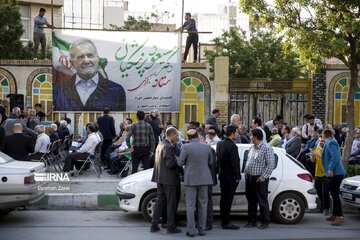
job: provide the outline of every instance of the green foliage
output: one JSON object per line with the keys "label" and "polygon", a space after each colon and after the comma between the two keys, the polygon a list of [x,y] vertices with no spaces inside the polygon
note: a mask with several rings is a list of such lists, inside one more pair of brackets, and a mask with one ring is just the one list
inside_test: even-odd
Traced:
{"label": "green foliage", "polygon": [[347,172],[345,176],[344,177],[344,178],[360,175],[360,164],[355,164],[357,165],[347,165],[345,168],[346,172]]}
{"label": "green foliage", "polygon": [[29,49],[23,46],[22,41],[21,43],[20,38],[24,31],[23,26],[21,22],[21,16],[19,11],[19,7],[16,0],[1,0],[0,7],[0,14],[1,18],[0,25],[0,59],[22,59],[27,58]]}
{"label": "green foliage", "polygon": [[[253,20],[265,23],[270,27],[285,34],[286,40],[286,49],[289,50],[294,48],[299,52],[301,61],[307,61],[310,68],[314,69],[322,67],[322,58],[336,58],[343,62],[349,69],[351,75],[347,100],[346,105],[346,117],[349,130],[348,136],[354,136],[355,121],[354,116],[355,110],[354,100],[359,71],[358,66],[358,62],[360,58],[360,20],[359,16],[360,8],[359,0],[277,0],[271,3],[267,0],[240,0],[240,10],[250,15]],[[343,164],[347,165],[350,155],[353,138],[347,138],[345,142],[345,146],[342,159]]]}
{"label": "green foliage", "polygon": [[[132,16],[128,16],[128,19],[124,22],[124,26],[122,27],[120,27],[116,25],[110,24],[111,28],[115,30],[137,31],[150,31],[152,26],[153,25],[149,22],[149,18],[148,17],[144,19],[140,15],[137,19]],[[156,16],[155,14],[151,16]]]}
{"label": "green foliage", "polygon": [[299,61],[299,57],[297,53],[293,51],[289,51],[288,54],[284,54],[283,46],[284,46],[282,37],[277,37],[272,31],[264,31],[257,28],[251,28],[250,39],[248,40],[244,31],[236,27],[232,27],[229,31],[225,31],[221,36],[214,39],[216,51],[206,50],[205,55],[209,61],[212,71],[213,69],[215,56],[229,56],[229,73],[230,77],[245,78],[296,78],[302,76],[303,65]]}

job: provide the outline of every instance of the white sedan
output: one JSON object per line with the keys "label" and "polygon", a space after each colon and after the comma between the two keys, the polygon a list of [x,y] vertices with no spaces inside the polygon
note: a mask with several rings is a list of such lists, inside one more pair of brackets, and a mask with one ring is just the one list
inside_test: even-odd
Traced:
{"label": "white sedan", "polygon": [[[302,164],[286,153],[284,149],[278,148],[274,148],[275,159],[276,165],[270,178],[269,187],[269,193],[268,197],[270,209],[278,222],[285,224],[292,224],[296,223],[302,219],[306,209],[316,209],[316,195],[309,194],[308,191],[313,188],[312,177]],[[149,169],[129,176],[121,180],[118,185],[116,193],[119,199],[119,204],[120,208],[126,211],[137,212],[142,212],[145,219],[151,220],[156,199],[157,184],[151,181],[153,169]],[[247,212],[247,200],[245,194],[245,184],[244,169],[247,160],[250,144],[239,144],[238,147],[242,180],[240,182],[236,191],[232,207],[232,213]],[[219,184],[213,187],[213,207],[215,212],[220,212],[220,189]],[[185,212],[186,209],[183,191],[182,192],[178,212]]]}
{"label": "white sedan", "polygon": [[33,203],[39,200],[44,197],[44,192],[37,188],[45,183],[35,182],[34,172],[45,172],[45,164],[40,162],[18,161],[13,159],[4,153],[0,152],[0,215],[4,215],[10,212],[14,208],[18,207],[22,207]]}
{"label": "white sedan", "polygon": [[343,179],[343,180],[340,187],[340,194],[342,199],[344,203],[350,206],[355,207],[360,211],[360,175],[356,176],[355,176]]}

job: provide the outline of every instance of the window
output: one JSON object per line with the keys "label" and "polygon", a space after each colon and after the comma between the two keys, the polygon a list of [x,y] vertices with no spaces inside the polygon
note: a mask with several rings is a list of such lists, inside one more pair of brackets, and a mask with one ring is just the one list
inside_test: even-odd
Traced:
{"label": "window", "polygon": [[[32,100],[33,106],[39,102],[42,106],[42,110],[46,115],[51,110],[53,106],[52,85],[52,74],[42,73],[35,77],[33,81],[32,86]],[[52,113],[43,120],[44,121],[52,122]]]}
{"label": "window", "polygon": [[5,98],[10,92],[10,90],[9,81],[5,75],[1,74],[0,75],[0,98]]}
{"label": "window", "polygon": [[[337,81],[337,82],[334,87],[334,121],[335,123],[339,123],[346,127],[347,126],[346,115],[346,103],[348,95],[349,87],[350,77],[344,77]],[[357,83],[355,90],[355,122],[356,126],[360,121],[359,119],[360,105],[360,85],[358,84]]]}
{"label": "window", "polygon": [[19,5],[20,7],[21,20],[24,30],[24,32],[21,37],[21,40],[29,40],[30,38],[30,9],[29,5]]}
{"label": "window", "polygon": [[[244,153],[243,164],[241,173],[242,172],[244,172],[246,164],[247,163],[249,150],[246,150]],[[277,154],[274,154],[275,161],[274,170],[277,166],[278,162],[278,158]]]}

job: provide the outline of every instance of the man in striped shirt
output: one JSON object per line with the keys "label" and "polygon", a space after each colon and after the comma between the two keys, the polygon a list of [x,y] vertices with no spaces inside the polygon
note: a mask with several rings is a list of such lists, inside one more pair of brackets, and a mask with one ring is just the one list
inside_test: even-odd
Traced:
{"label": "man in striped shirt", "polygon": [[248,214],[249,218],[248,223],[245,227],[247,228],[256,227],[257,225],[256,221],[257,217],[257,205],[259,204],[260,208],[260,212],[262,221],[259,227],[261,229],[267,229],[270,221],[270,216],[268,200],[268,190],[269,178],[273,170],[275,163],[274,156],[274,152],[272,148],[268,144],[264,143],[263,139],[264,135],[260,129],[255,129],[252,131],[252,135],[251,139],[253,143],[249,151],[248,155],[248,159],[245,167],[246,189],[246,195],[248,203]]}
{"label": "man in striped shirt", "polygon": [[152,155],[154,151],[155,147],[155,140],[152,128],[150,124],[144,122],[145,112],[141,111],[136,112],[137,122],[131,126],[127,135],[126,140],[127,146],[131,146],[130,141],[131,136],[133,136],[133,144],[131,148],[132,155],[132,173],[136,173],[138,170],[138,168],[140,161],[143,163],[144,170],[149,168],[149,159]]}

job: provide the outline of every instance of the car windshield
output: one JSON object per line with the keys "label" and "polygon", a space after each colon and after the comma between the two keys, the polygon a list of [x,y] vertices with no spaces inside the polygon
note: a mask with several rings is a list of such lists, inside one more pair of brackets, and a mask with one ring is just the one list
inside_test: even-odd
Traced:
{"label": "car windshield", "polygon": [[13,159],[4,153],[2,152],[0,152],[0,164],[3,164],[14,161],[14,159]]}
{"label": "car windshield", "polygon": [[285,155],[297,165],[301,168],[305,170],[306,170],[306,169],[301,162],[300,162],[292,156],[288,154]]}

